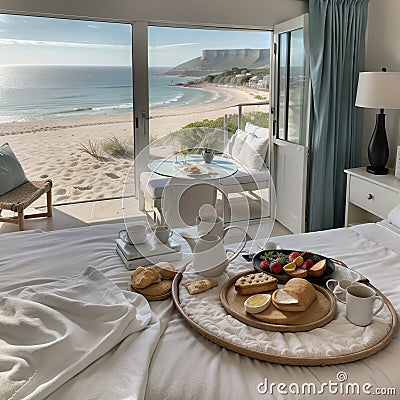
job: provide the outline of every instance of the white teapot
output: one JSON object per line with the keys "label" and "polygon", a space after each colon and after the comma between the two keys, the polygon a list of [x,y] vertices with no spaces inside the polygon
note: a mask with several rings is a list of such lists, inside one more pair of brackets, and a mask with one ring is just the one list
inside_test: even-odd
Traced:
{"label": "white teapot", "polygon": [[198,238],[193,249],[193,269],[202,276],[209,277],[217,276],[223,273],[226,269],[230,262],[234,260],[240,253],[245,245],[245,241],[243,241],[235,252],[229,257],[227,255],[221,237],[213,234],[207,234]]}

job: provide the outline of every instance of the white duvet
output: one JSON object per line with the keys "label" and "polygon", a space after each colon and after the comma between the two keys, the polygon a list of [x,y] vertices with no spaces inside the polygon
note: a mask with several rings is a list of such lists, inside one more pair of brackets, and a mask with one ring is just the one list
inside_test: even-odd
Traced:
{"label": "white duvet", "polygon": [[[88,267],[83,273],[71,278],[50,283],[24,287],[0,295],[0,383],[1,399],[31,399],[44,398],[70,379],[125,340],[132,340],[134,334],[141,335],[154,323],[149,305],[142,296],[129,292],[124,292],[93,267]],[[140,353],[142,349],[135,349]]]}
{"label": "white duvet", "polygon": [[[396,394],[379,395],[379,398],[396,399],[400,394],[400,375],[398,371],[398,364],[400,357],[400,342],[397,334],[389,345],[375,355],[353,363],[323,367],[304,367],[286,366],[255,360],[230,351],[210,342],[192,330],[173,308],[172,300],[160,302],[151,302],[150,306],[154,314],[146,326],[118,342],[125,334],[114,335],[115,346],[101,356],[107,349],[94,346],[88,348],[88,352],[93,354],[93,362],[80,372],[66,381],[71,375],[61,359],[53,361],[47,357],[40,365],[44,386],[55,383],[52,388],[62,384],[46,398],[52,400],[119,400],[144,398],[148,400],[168,399],[176,400],[297,399],[304,399],[306,395],[299,393],[280,393],[274,384],[309,384],[320,385],[346,378],[342,383],[370,384],[374,393],[379,389],[396,389]],[[0,236],[0,294],[4,295],[14,289],[29,286],[33,287],[60,281],[82,273],[88,265],[92,265],[121,290],[128,302],[131,295],[124,292],[130,275],[115,252],[115,238],[122,225],[118,224],[89,227],[51,232]],[[396,310],[400,310],[400,236],[377,223],[353,228],[273,238],[280,247],[313,251],[344,261],[348,266],[364,275],[389,298]],[[340,393],[339,388],[337,392],[311,395],[306,398],[325,399],[371,399],[378,396],[364,393],[358,394]],[[58,360],[62,363],[54,368],[52,381],[48,369]],[[0,385],[0,400],[6,399],[5,385]],[[250,267],[244,260],[236,259],[235,265],[241,264]],[[13,333],[11,337],[24,338],[24,333]],[[77,357],[73,347],[65,347],[71,351],[71,357]],[[66,350],[57,358],[70,356]],[[21,368],[25,375],[29,376],[29,369]],[[11,384],[24,384],[22,379]],[[31,397],[43,398],[43,394]]]}

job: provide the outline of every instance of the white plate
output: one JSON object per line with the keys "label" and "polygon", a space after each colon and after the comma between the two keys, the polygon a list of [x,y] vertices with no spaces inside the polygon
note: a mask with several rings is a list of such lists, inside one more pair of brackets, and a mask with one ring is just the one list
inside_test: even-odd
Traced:
{"label": "white plate", "polygon": [[209,171],[207,169],[203,168],[202,167],[197,165],[197,167],[200,169],[197,171],[193,171],[193,172],[182,170],[188,175],[192,175],[196,176],[201,175],[205,175],[209,173]]}

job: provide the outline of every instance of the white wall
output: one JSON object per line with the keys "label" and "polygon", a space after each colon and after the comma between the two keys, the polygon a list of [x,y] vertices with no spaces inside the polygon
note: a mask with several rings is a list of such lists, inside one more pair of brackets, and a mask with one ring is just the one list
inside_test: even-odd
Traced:
{"label": "white wall", "polygon": [[307,12],[308,6],[307,1],[300,0],[172,0],[44,0],[0,0],[0,12],[7,13],[35,14],[60,15],[126,21],[139,20],[157,22],[171,22],[243,27],[257,27],[270,29],[276,24]]}
{"label": "white wall", "polygon": [[[371,0],[369,7],[368,25],[367,29],[366,68],[367,71],[380,71],[382,67],[387,67],[388,71],[396,72],[400,72],[400,0]],[[388,166],[394,168],[397,147],[400,143],[400,110],[386,110],[386,128],[389,144],[389,150],[390,152]],[[365,109],[363,148],[362,152],[363,158],[363,165],[368,164],[367,151],[368,143],[375,125],[375,115],[380,110],[369,110]]]}

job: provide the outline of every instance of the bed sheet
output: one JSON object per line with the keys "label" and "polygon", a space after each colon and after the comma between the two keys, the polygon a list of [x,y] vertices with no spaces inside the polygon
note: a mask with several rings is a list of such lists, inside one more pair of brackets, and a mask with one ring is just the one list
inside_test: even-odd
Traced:
{"label": "bed sheet", "polygon": [[[157,348],[150,369],[149,381],[145,398],[153,400],[160,398],[173,400],[180,399],[304,399],[306,394],[303,390],[318,390],[323,392],[307,395],[307,398],[323,399],[359,399],[376,397],[365,392],[389,391],[395,388],[398,397],[400,392],[400,376],[397,365],[400,354],[398,333],[389,345],[378,353],[362,360],[346,364],[321,367],[286,366],[260,361],[236,354],[208,341],[203,337],[184,325],[180,316],[175,311]],[[364,275],[390,299],[398,313],[400,306],[400,279],[398,266],[400,258],[400,239],[392,235],[376,224],[370,224],[351,229],[344,229],[272,238],[280,248],[308,250],[344,261],[351,268]],[[371,238],[385,238],[389,249]],[[396,395],[379,395],[379,398],[397,398]],[[359,388],[361,394],[352,394],[353,386],[355,391]],[[281,391],[277,388],[279,384],[285,384]]]}
{"label": "bed sheet", "polygon": [[[231,352],[212,343],[190,329],[174,309],[171,300],[161,302],[151,302],[151,307],[159,321],[158,335],[159,339],[156,348],[150,350],[151,362],[149,369],[143,364],[143,371],[129,371],[129,360],[136,355],[129,353],[129,345],[122,343],[50,395],[48,399],[113,399],[118,400],[140,398],[132,384],[131,375],[139,373],[143,381],[147,381],[145,396],[147,400],[164,399],[178,400],[183,399],[302,399],[301,386],[321,389],[322,383],[324,392],[306,397],[339,399],[344,398],[374,398],[364,393],[357,395],[342,393],[351,383],[360,388],[364,385],[372,392],[380,388],[395,388],[399,397],[400,389],[400,377],[397,366],[400,355],[399,339],[397,334],[388,346],[375,355],[353,363],[323,367],[301,367],[285,366],[256,360]],[[115,252],[115,239],[122,225],[111,224],[49,232],[38,232],[27,235],[4,235],[0,237],[0,293],[23,286],[34,285],[63,279],[82,272],[89,264],[97,268],[122,289],[126,289],[130,275]],[[358,227],[274,238],[274,242],[281,247],[313,251],[344,261],[348,266],[364,275],[390,299],[398,313],[400,306],[400,275],[398,269],[400,257],[400,237],[379,224],[368,224]],[[397,398],[395,394],[378,398]],[[239,257],[235,262],[245,264]],[[328,391],[329,382],[332,390],[337,394]],[[278,388],[280,382],[287,386]]]}

